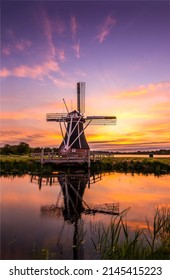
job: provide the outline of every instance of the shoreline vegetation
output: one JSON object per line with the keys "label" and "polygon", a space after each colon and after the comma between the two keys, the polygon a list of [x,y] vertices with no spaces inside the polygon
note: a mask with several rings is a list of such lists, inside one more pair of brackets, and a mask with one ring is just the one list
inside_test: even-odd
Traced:
{"label": "shoreline vegetation", "polygon": [[[166,157],[156,158],[150,157],[152,158],[132,157],[128,158],[125,154],[122,158],[117,158],[106,156],[95,162],[91,161],[91,173],[110,172],[116,172],[146,174],[153,174],[157,176],[163,175],[170,174],[170,158]],[[0,162],[0,175],[19,175],[33,173],[48,175],[57,170],[69,170],[62,166],[57,166],[51,163],[41,165],[40,159],[34,159],[29,155],[1,155]],[[87,166],[80,166],[79,169],[85,171],[87,170]],[[74,167],[72,167],[72,171],[74,171]]]}
{"label": "shoreline vegetation", "polygon": [[[112,219],[109,225],[105,227],[103,223],[97,222],[91,227],[91,241],[94,249],[101,260],[170,260],[170,206],[164,206],[156,207],[154,211],[152,221],[145,220],[145,226],[142,228],[136,228],[133,233],[130,230],[126,221],[126,215],[128,215],[129,209],[126,209],[116,217]],[[42,249],[38,248],[34,248],[32,256],[32,259],[49,259],[47,260],[57,259],[57,252],[52,250],[47,247]],[[84,231],[79,237],[76,244],[74,245],[77,250],[81,247],[84,242],[85,237],[86,233]]]}
{"label": "shoreline vegetation", "polygon": [[[93,175],[93,173],[112,172],[117,172],[145,174],[154,174],[157,176],[161,175],[170,174],[170,150],[166,149],[161,149],[161,150],[129,152],[127,153],[107,151],[90,151],[92,157],[90,170]],[[68,167],[63,166],[59,166],[55,164],[50,163],[41,165],[40,160],[42,148],[38,147],[30,147],[28,143],[21,142],[17,145],[12,145],[6,144],[2,147],[0,147],[0,175],[19,175],[33,173],[48,175],[52,173],[53,171],[68,170]],[[44,155],[48,157],[51,154],[58,154],[58,148],[54,148],[44,147]],[[85,163],[84,165],[77,167],[73,166],[71,171],[78,168],[84,172],[87,171],[87,167]],[[95,154],[98,158],[98,160],[95,160]],[[157,158],[158,155],[162,157]]]}
{"label": "shoreline vegetation", "polygon": [[146,223],[144,228],[137,228],[135,232],[134,230],[133,237],[130,233],[126,220],[126,216],[128,209],[124,210],[121,214],[112,220],[109,226],[105,228],[102,224],[98,223],[94,232],[92,241],[95,249],[98,253],[102,259],[109,260],[127,260],[138,259],[143,260],[170,259],[170,206],[163,206],[161,207],[157,207],[154,211],[152,223],[146,219]]}

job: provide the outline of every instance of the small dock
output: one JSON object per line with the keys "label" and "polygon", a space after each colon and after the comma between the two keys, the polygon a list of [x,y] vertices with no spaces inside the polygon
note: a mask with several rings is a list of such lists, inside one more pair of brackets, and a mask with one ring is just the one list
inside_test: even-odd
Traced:
{"label": "small dock", "polygon": [[90,152],[86,155],[88,156],[83,156],[77,153],[65,156],[61,156],[57,153],[49,153],[45,154],[43,148],[40,155],[36,155],[33,157],[42,163],[40,164],[44,164],[51,163],[57,165],[77,165],[87,164],[88,168],[90,168],[90,161],[91,163],[90,156]]}
{"label": "small dock", "polygon": [[41,162],[42,165],[45,164],[51,163],[57,165],[63,165],[67,166],[80,165],[86,164],[89,169],[90,167],[91,162],[98,162],[102,160],[106,155],[88,151],[90,152],[85,156],[84,156],[79,153],[74,153],[74,156],[73,154],[65,156],[62,156],[55,152],[55,153],[52,152],[44,153],[44,149],[42,149],[41,153],[34,153],[30,156],[35,160]]}
{"label": "small dock", "polygon": [[66,165],[77,164],[81,164],[88,163],[88,159],[81,158],[76,157],[72,158],[74,157],[63,157],[49,158],[45,158],[44,156],[43,161],[41,158],[41,162],[42,164],[51,163],[58,165],[64,164]]}

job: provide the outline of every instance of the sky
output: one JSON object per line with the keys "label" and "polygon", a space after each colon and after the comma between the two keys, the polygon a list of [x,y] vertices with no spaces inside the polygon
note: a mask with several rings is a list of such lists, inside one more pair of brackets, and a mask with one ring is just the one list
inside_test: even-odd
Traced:
{"label": "sky", "polygon": [[86,82],[85,111],[85,116],[92,115],[117,116],[117,122],[115,126],[95,126],[89,125],[85,132],[90,148],[97,150],[120,151],[128,151],[170,149],[170,6],[169,1],[111,1],[104,0],[88,1],[14,1],[1,1],[1,118],[1,146],[7,143],[11,145],[26,141],[32,147],[58,147],[62,140],[58,122],[46,122],[46,113],[56,113],[67,112],[63,103],[64,98],[70,111],[76,108],[76,82]]}

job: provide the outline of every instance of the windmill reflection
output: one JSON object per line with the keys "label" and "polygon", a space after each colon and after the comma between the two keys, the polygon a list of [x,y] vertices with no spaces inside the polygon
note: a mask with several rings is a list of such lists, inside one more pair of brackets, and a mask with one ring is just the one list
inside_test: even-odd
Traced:
{"label": "windmill reflection", "polygon": [[60,185],[61,189],[58,195],[56,203],[51,205],[41,207],[41,214],[46,215],[51,214],[57,217],[63,216],[65,222],[72,224],[74,228],[73,235],[72,250],[73,248],[73,259],[83,259],[83,250],[84,236],[83,223],[81,218],[82,214],[89,215],[94,215],[98,213],[110,215],[119,215],[119,204],[115,203],[98,205],[90,205],[86,203],[83,198],[84,193],[87,186],[90,188],[90,186],[98,181],[102,178],[101,174],[96,174],[90,175],[90,173],[74,172],[75,173],[63,172],[57,172],[56,174],[52,174],[49,176],[32,176],[31,181],[37,180],[40,189],[45,185],[51,186],[56,183]]}
{"label": "windmill reflection", "polygon": [[85,189],[89,179],[87,175],[85,174],[74,174],[70,175],[66,174],[61,174],[58,176],[58,180],[61,186],[61,188],[63,195],[64,202],[63,213],[64,220],[69,221],[72,223],[76,221],[81,218],[81,214],[84,210],[83,201],[83,197]]}

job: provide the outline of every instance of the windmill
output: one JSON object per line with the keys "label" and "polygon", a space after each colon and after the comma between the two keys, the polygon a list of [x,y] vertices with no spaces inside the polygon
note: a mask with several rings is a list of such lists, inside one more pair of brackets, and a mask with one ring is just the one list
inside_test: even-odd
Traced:
{"label": "windmill", "polygon": [[77,85],[77,110],[69,111],[67,106],[65,100],[63,99],[65,106],[67,110],[67,113],[49,113],[45,116],[47,121],[53,121],[58,122],[60,127],[61,133],[63,139],[61,144],[59,147],[59,155],[63,157],[67,156],[71,157],[75,157],[75,156],[79,157],[88,158],[90,149],[85,136],[84,132],[88,125],[112,125],[116,124],[116,116],[84,116],[85,110],[85,82],[78,82]]}

